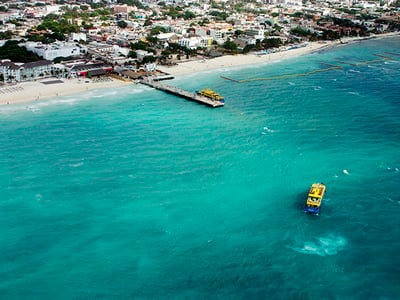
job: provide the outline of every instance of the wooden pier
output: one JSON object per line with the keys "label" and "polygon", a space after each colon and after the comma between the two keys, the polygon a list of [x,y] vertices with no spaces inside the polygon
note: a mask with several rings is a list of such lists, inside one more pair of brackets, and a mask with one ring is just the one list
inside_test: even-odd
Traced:
{"label": "wooden pier", "polygon": [[214,108],[224,106],[224,102],[213,100],[209,98],[175,87],[158,82],[160,81],[155,81],[150,78],[146,78],[144,79],[140,79],[139,82],[143,84],[151,87],[165,92],[171,94],[184,98],[188,100],[192,101],[209,106]]}

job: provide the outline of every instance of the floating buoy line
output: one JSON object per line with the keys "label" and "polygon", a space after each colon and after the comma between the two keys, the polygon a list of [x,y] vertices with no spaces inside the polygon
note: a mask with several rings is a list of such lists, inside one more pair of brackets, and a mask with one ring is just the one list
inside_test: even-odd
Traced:
{"label": "floating buoy line", "polygon": [[[307,72],[306,73],[290,74],[264,78],[258,78],[246,79],[238,80],[224,76],[219,76],[223,79],[237,83],[249,82],[254,81],[259,81],[272,80],[290,78],[304,76],[308,76],[320,72],[324,72],[336,69],[343,69],[343,67],[341,66],[325,63],[320,64],[330,66],[327,68],[319,69]],[[340,61],[335,61],[338,63],[354,66],[358,66],[368,64],[380,62],[394,59],[393,57],[376,54],[372,54],[382,58],[379,59],[355,63]],[[383,52],[386,54],[400,56],[400,54],[396,53],[388,52]]]}

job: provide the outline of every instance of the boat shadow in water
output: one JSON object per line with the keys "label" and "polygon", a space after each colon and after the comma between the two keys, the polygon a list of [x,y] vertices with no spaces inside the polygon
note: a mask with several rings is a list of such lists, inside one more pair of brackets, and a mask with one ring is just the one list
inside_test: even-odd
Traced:
{"label": "boat shadow in water", "polygon": [[307,199],[308,193],[307,189],[306,191],[299,193],[294,197],[295,199],[294,203],[294,207],[296,210],[303,211],[304,213],[305,204]]}

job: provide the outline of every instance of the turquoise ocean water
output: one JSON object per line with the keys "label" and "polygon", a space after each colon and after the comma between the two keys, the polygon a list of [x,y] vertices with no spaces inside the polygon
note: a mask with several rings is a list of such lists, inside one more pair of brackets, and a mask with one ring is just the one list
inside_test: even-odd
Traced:
{"label": "turquoise ocean water", "polygon": [[[217,70],[179,77],[168,83],[191,90],[209,87],[226,96],[225,108],[212,109],[139,85],[114,89],[90,91],[83,94],[21,105],[0,107],[0,299],[399,299],[400,291],[400,80],[400,58],[357,66],[344,65],[342,69],[289,79],[235,83],[221,79],[220,75],[241,79],[302,73],[325,67],[320,62],[336,64],[336,59],[354,63],[378,59],[373,53],[400,52],[400,37],[357,42],[282,61],[237,68]],[[322,182],[328,187],[319,217],[306,215],[303,211],[306,194],[312,182]]]}

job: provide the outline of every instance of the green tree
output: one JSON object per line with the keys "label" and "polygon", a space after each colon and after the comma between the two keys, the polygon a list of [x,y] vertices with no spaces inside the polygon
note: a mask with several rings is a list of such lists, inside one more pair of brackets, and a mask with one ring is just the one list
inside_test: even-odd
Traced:
{"label": "green tree", "polygon": [[148,63],[152,63],[156,61],[156,57],[154,56],[145,56],[144,58],[143,56],[142,63],[144,64]]}
{"label": "green tree", "polygon": [[133,50],[129,51],[128,56],[128,57],[133,58],[137,58],[137,54],[136,51],[131,51]]}
{"label": "green tree", "polygon": [[0,40],[10,40],[12,37],[12,32],[10,31],[6,31],[4,32],[0,32]]}
{"label": "green tree", "polygon": [[126,28],[128,26],[127,22],[123,21],[125,20],[121,20],[117,22],[117,26],[121,28]]}
{"label": "green tree", "polygon": [[237,50],[237,46],[234,42],[229,39],[223,44],[223,48],[227,49],[228,50]]}
{"label": "green tree", "polygon": [[274,48],[278,47],[282,45],[282,40],[279,38],[267,38],[262,41],[262,43],[263,47],[268,49],[269,48]]}
{"label": "green tree", "polygon": [[146,41],[147,40],[149,44],[156,45],[159,43],[159,39],[155,36],[150,35],[146,37]]}
{"label": "green tree", "polygon": [[144,9],[145,8],[143,4],[138,0],[118,0],[118,3],[122,4],[126,4],[130,6],[135,6],[140,9]]}
{"label": "green tree", "polygon": [[149,19],[146,19],[143,25],[144,26],[150,26],[154,23]]}
{"label": "green tree", "polygon": [[94,29],[95,28],[93,24],[92,23],[86,24],[85,25],[83,21],[82,26],[83,28],[87,30],[90,29]]}
{"label": "green tree", "polygon": [[164,27],[160,26],[157,26],[153,27],[150,31],[150,35],[156,35],[162,32],[162,33],[166,33],[167,31]]}
{"label": "green tree", "polygon": [[130,48],[134,50],[147,50],[148,45],[146,45],[148,44],[142,41],[137,41],[139,42],[133,43],[130,44]]}
{"label": "green tree", "polygon": [[225,19],[229,16],[226,12],[212,11],[209,14],[209,15],[214,16],[216,20],[227,20]]}
{"label": "green tree", "polygon": [[250,44],[248,44],[244,47],[243,52],[245,54],[249,52],[255,48],[255,46]]}
{"label": "green tree", "polygon": [[209,24],[210,22],[208,18],[203,18],[203,20],[198,23],[201,27],[202,26],[206,24]]}
{"label": "green tree", "polygon": [[0,48],[0,59],[9,59],[14,62],[29,62],[41,60],[41,58],[32,52],[27,50],[25,47],[22,47],[18,46],[19,41],[8,41],[1,47]]}
{"label": "green tree", "polygon": [[304,30],[304,29],[300,27],[296,27],[292,29],[291,28],[290,32],[295,35],[300,36],[304,36],[302,37],[310,35],[310,31]]}
{"label": "green tree", "polygon": [[187,20],[195,18],[196,16],[193,12],[189,11],[185,11],[184,15],[183,16],[184,19]]}
{"label": "green tree", "polygon": [[172,51],[168,49],[164,50],[161,52],[161,55],[168,57],[169,56],[172,54]]}
{"label": "green tree", "polygon": [[240,30],[235,30],[234,34],[236,37],[244,34],[244,31]]}

